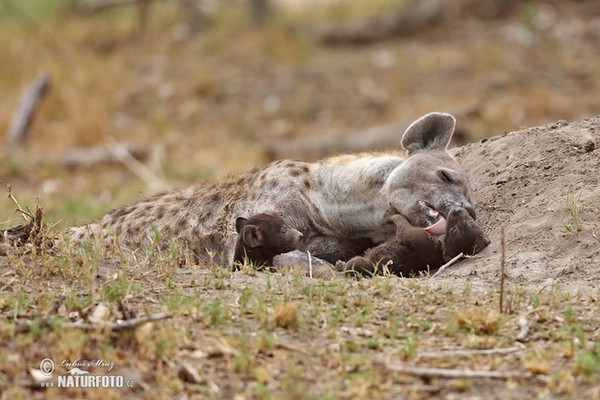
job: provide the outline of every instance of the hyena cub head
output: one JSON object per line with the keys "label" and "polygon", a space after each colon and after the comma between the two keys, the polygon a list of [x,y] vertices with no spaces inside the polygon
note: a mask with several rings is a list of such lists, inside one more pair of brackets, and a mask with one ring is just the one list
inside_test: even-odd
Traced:
{"label": "hyena cub head", "polygon": [[476,224],[471,216],[463,207],[455,207],[449,214],[447,220],[447,225],[446,234],[444,238],[444,247],[443,256],[445,263],[461,252],[467,255],[472,255],[476,254],[485,248],[491,241],[484,233],[480,226]]}
{"label": "hyena cub head", "polygon": [[411,224],[424,227],[432,234],[441,234],[445,232],[447,218],[450,211],[457,206],[463,207],[475,220],[475,212],[471,204],[471,187],[465,172],[446,150],[454,131],[455,120],[452,115],[440,113],[430,113],[413,122],[402,136],[402,147],[408,151],[408,157],[390,173],[384,188],[385,193],[392,209],[405,216]]}
{"label": "hyena cub head", "polygon": [[303,236],[301,232],[292,228],[280,217],[276,215],[268,214],[256,214],[250,218],[238,217],[236,221],[236,230],[239,235],[234,254],[234,262],[243,262],[245,257],[256,265],[272,264],[273,258],[276,255],[297,249]]}

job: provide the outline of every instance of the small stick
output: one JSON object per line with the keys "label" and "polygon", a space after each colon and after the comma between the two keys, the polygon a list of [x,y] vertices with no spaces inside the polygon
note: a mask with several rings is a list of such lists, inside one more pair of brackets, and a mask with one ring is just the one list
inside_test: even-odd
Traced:
{"label": "small stick", "polygon": [[507,348],[485,349],[463,349],[451,350],[435,352],[425,352],[417,355],[415,359],[428,358],[455,356],[464,356],[468,357],[476,355],[489,355],[508,354],[523,350],[525,348],[522,346],[514,346]]}
{"label": "small stick", "polygon": [[[86,330],[106,329],[113,332],[117,332],[127,330],[131,330],[135,329],[141,325],[150,322],[171,318],[173,317],[173,313],[160,313],[142,317],[134,318],[118,323],[97,323],[93,324],[89,323],[63,323],[60,327],[67,328],[76,328]],[[30,331],[33,321],[25,321],[15,326],[15,333],[25,333]],[[50,319],[41,319],[39,323],[41,327],[46,327],[50,325]]]}
{"label": "small stick", "polygon": [[311,256],[310,251],[307,251],[308,256],[309,268],[309,276],[312,280],[313,276],[312,260]]}
{"label": "small stick", "polygon": [[505,244],[504,227],[501,227],[501,270],[500,287],[499,306],[500,312],[502,315],[503,311],[503,302],[504,284],[504,280],[505,258]]}
{"label": "small stick", "polygon": [[65,299],[65,295],[63,294],[61,294],[56,300],[46,314],[46,317],[48,317],[52,314],[57,311],[60,306]]}
{"label": "small stick", "polygon": [[534,377],[544,381],[545,377],[538,375],[516,371],[507,372],[497,371],[471,370],[462,370],[452,369],[434,368],[414,367],[401,364],[391,364],[386,367],[391,370],[422,377],[443,378],[450,379],[473,378],[478,378],[487,379],[485,378],[506,380],[520,378],[532,378]]}
{"label": "small stick", "polygon": [[26,221],[28,223],[29,223],[33,222],[34,218],[34,216],[30,213],[22,209],[21,205],[19,203],[12,193],[12,186],[9,182],[5,187],[8,193],[8,196],[13,202],[17,207],[17,210],[22,216]]}
{"label": "small stick", "polygon": [[465,255],[461,252],[456,256],[445,264],[439,268],[439,269],[435,274],[430,277],[433,278],[434,278],[444,271],[447,268],[456,262],[464,256]]}
{"label": "small stick", "polygon": [[143,324],[164,319],[172,318],[174,314],[170,313],[160,313],[142,317],[134,318],[118,323],[88,324],[84,323],[63,324],[62,327],[71,327],[83,329],[88,330],[94,330],[99,327],[103,327],[107,326],[112,332],[116,332],[126,330],[130,330],[135,329]]}

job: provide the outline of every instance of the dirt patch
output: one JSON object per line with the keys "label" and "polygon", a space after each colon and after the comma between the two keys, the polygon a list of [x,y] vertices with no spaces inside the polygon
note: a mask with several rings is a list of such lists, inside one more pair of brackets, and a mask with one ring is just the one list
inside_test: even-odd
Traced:
{"label": "dirt patch", "polygon": [[506,273],[510,279],[523,284],[544,286],[555,282],[565,286],[595,288],[600,272],[600,173],[600,116],[573,123],[559,122],[504,134],[458,148],[452,151],[469,174],[473,189],[473,200],[478,213],[478,221],[490,236],[492,244],[476,257],[460,263],[445,274],[447,279],[468,280],[485,283],[497,282],[500,275],[501,251],[501,226],[505,232]]}

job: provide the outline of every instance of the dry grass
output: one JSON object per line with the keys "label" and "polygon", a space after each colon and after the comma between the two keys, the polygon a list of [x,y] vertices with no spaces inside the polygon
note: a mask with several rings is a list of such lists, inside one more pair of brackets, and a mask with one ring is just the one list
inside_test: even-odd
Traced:
{"label": "dry grass", "polygon": [[[405,279],[389,276],[360,280],[319,281],[291,274],[257,272],[248,265],[237,272],[191,263],[180,269],[181,253],[176,248],[153,259],[131,263],[121,254],[106,254],[101,245],[92,242],[77,251],[55,230],[52,248],[27,245],[0,257],[0,388],[3,398],[61,397],[116,398],[170,398],[174,397],[284,399],[481,397],[514,398],[550,397],[593,398],[600,393],[599,293],[563,292],[559,286],[539,290],[508,281],[504,288],[506,312],[498,315],[498,287],[473,287],[468,281],[445,287],[426,278]],[[180,43],[169,32],[177,18],[176,10],[158,1],[149,32],[140,37],[130,10],[91,17],[67,16],[0,25],[0,59],[11,61],[0,63],[0,130],[4,131],[23,87],[42,70],[51,73],[54,85],[35,123],[31,146],[16,153],[0,155],[0,176],[19,196],[22,206],[33,208],[35,196],[41,194],[47,222],[61,221],[56,229],[99,216],[109,208],[150,195],[146,185],[121,165],[72,170],[63,168],[58,161],[70,147],[105,144],[113,135],[123,142],[139,142],[165,153],[158,163],[148,164],[175,186],[218,177],[266,163],[262,142],[348,130],[413,118],[426,112],[484,104],[481,116],[460,122],[472,139],[561,118],[576,119],[593,113],[600,79],[592,40],[566,42],[542,31],[535,46],[519,45],[497,33],[503,25],[525,26],[521,14],[508,21],[453,21],[415,37],[357,49],[326,49],[292,26],[292,15],[283,15],[261,31],[246,24],[241,11],[219,14],[214,26],[203,34]],[[119,390],[37,389],[31,372],[45,356],[55,360],[102,359],[116,363],[115,373],[134,379],[136,388]],[[126,317],[122,305],[139,316],[171,311],[175,318],[146,324],[130,332],[85,331],[64,326],[71,316],[96,311],[98,302],[107,308],[104,318],[112,322]],[[395,371],[388,366],[399,363],[412,367],[523,373],[519,379],[437,378]],[[9,199],[0,201],[0,221],[20,222]],[[323,13],[330,19],[345,18],[365,10],[332,10]],[[490,355],[479,351],[516,347],[522,350]],[[15,332],[22,321],[33,321],[28,332]],[[526,335],[517,341],[524,320],[528,323]],[[577,95],[556,97],[556,89]],[[185,362],[196,374],[182,371]]]}
{"label": "dry grass", "polygon": [[[94,243],[76,252],[55,232],[44,230],[53,246],[43,249],[33,245],[11,249],[7,257],[0,257],[4,272],[0,278],[0,342],[0,388],[7,398],[49,397],[131,398],[161,398],[186,395],[204,398],[233,398],[236,394],[246,398],[388,398],[408,395],[412,398],[443,397],[458,395],[528,398],[539,395],[559,397],[592,396],[600,387],[600,365],[598,293],[566,293],[559,286],[538,290],[508,281],[505,295],[511,311],[497,314],[498,288],[473,288],[468,282],[444,287],[426,277],[410,279],[379,275],[371,279],[323,281],[290,274],[239,271],[232,273],[225,268],[190,264],[180,269],[177,256],[157,258],[151,267],[119,260],[119,253],[107,258]],[[32,372],[46,356],[54,360],[103,360],[116,365],[111,373],[135,380],[135,389],[39,389]],[[115,325],[119,320],[167,312],[174,313],[173,318],[147,323],[132,331],[81,330],[70,322],[76,319],[93,322],[92,315]],[[524,318],[529,330],[517,339]],[[92,373],[106,375],[105,369],[89,368]],[[56,373],[68,370],[59,366]]]}

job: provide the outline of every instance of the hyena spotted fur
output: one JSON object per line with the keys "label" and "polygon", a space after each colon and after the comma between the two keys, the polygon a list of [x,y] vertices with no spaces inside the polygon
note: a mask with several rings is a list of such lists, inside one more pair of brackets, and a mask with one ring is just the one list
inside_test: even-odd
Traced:
{"label": "hyena spotted fur", "polygon": [[384,213],[389,210],[402,214],[414,225],[426,227],[437,226],[443,231],[445,218],[453,207],[464,207],[474,219],[475,213],[470,201],[471,189],[466,174],[446,150],[454,130],[455,120],[450,114],[430,113],[413,122],[402,137],[402,145],[406,152],[360,153],[327,158],[316,163],[282,160],[237,176],[232,176],[218,182],[205,184],[155,196],[110,212],[93,224],[71,229],[71,239],[78,242],[91,237],[103,237],[109,242],[117,239],[121,247],[136,251],[147,248],[158,231],[163,243],[171,241],[180,242],[205,262],[211,260],[211,254],[221,257],[216,261],[231,264],[237,238],[235,223],[237,218],[266,213],[279,215],[292,227],[304,234],[299,250],[310,251],[311,255],[334,263],[338,260],[347,260],[371,247],[394,237],[395,229],[384,221]]}

